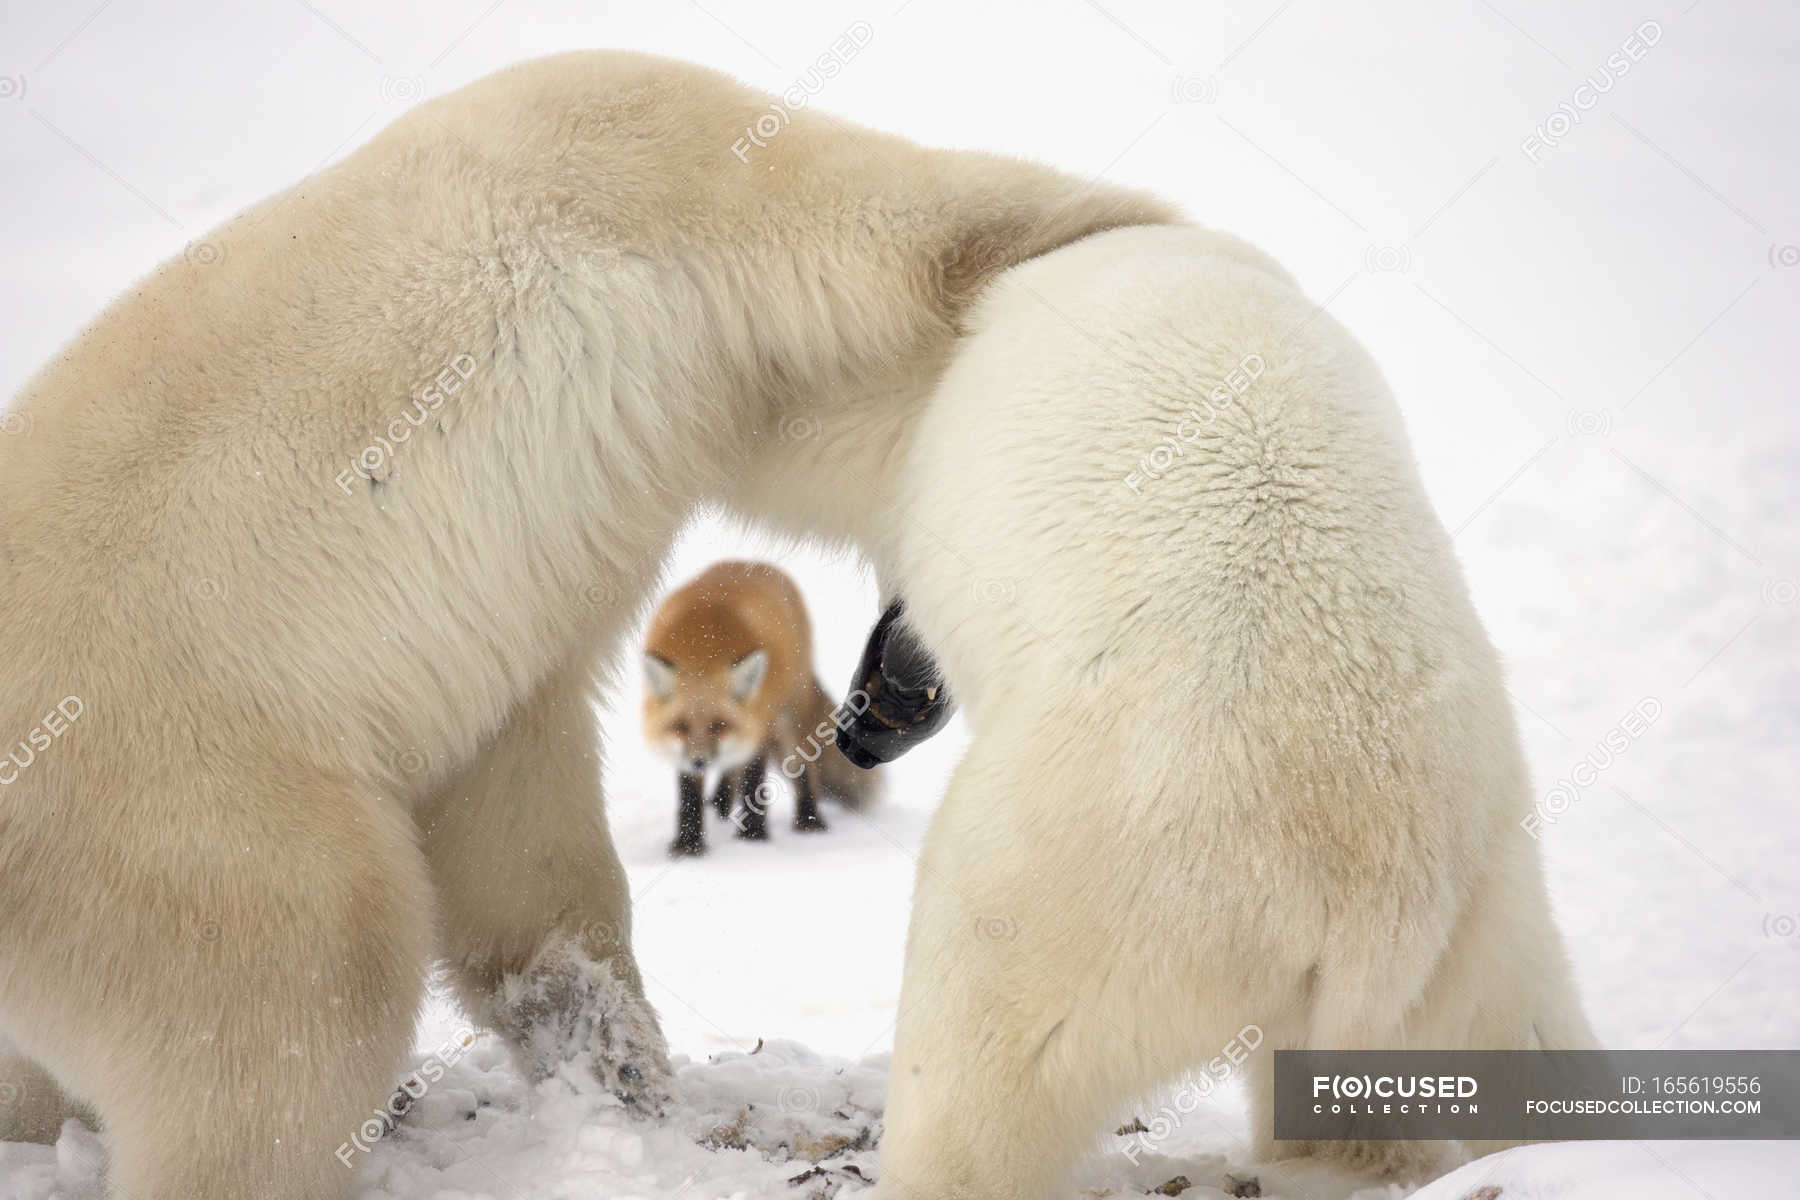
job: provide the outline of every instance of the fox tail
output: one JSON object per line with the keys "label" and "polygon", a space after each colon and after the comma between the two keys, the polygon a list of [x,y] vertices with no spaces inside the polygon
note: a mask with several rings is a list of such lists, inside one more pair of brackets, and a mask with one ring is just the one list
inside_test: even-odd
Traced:
{"label": "fox tail", "polygon": [[[872,804],[881,791],[882,769],[865,770],[852,764],[836,745],[826,745],[815,765],[817,783],[820,789],[853,810],[863,811]],[[812,695],[808,706],[814,715],[807,728],[832,727],[836,706],[814,676],[809,683]]]}

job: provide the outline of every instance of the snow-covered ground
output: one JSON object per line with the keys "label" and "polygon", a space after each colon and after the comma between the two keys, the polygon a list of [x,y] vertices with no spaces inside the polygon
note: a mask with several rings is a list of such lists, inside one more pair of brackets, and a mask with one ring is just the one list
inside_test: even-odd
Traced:
{"label": "snow-covered ground", "polygon": [[[662,6],[480,0],[378,5],[339,0],[33,5],[7,0],[0,19],[0,390],[5,397],[117,290],[237,208],[341,155],[410,104],[522,57],[579,46],[632,47],[701,61],[778,90],[859,21],[864,46],[812,103],[930,143],[998,149],[1156,191],[1271,250],[1374,349],[1400,397],[1432,497],[1455,536],[1479,606],[1505,658],[1548,824],[1541,830],[1558,909],[1595,1025],[1617,1047],[1800,1048],[1800,818],[1793,792],[1800,730],[1800,517],[1795,517],[1800,421],[1791,390],[1800,349],[1799,14],[1774,0],[1567,4],[1544,0],[1196,5],[1169,0],[749,5],[710,0]],[[812,1197],[873,1175],[914,852],[963,735],[955,728],[894,769],[886,802],[863,819],[832,809],[829,835],[746,846],[715,833],[709,858],[670,863],[674,784],[639,745],[631,692],[611,709],[607,806],[635,891],[638,951],[681,1069],[681,1108],[655,1126],[556,1080],[532,1096],[482,1035],[393,1137],[358,1155],[364,1197]],[[1419,1195],[1458,1200],[1495,1185],[1503,1197],[1795,1195],[1800,1147],[1718,1143],[1540,1147],[1475,1165]],[[1258,1176],[1264,1195],[1332,1200],[1366,1183],[1248,1161],[1241,1097],[1228,1092],[1135,1162],[1110,1135],[1076,1186],[1137,1193],[1182,1174],[1207,1198],[1234,1176]],[[822,674],[841,685],[873,615],[873,588],[856,564],[778,548],[706,521],[685,538],[671,572],[681,578],[724,553],[772,557],[797,573],[814,609]],[[56,1148],[0,1146],[0,1197],[90,1196],[100,1143],[73,1125]],[[1646,700],[1657,719],[1589,787],[1556,790],[1603,736]],[[420,1053],[443,1044],[459,1018],[435,1004],[421,1024]]]}

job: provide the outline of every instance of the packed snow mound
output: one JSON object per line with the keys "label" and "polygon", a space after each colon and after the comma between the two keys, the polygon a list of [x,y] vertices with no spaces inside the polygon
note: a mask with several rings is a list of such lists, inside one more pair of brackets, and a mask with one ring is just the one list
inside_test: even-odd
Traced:
{"label": "packed snow mound", "polygon": [[[847,1184],[860,1191],[876,1174],[874,1153],[886,1075],[884,1058],[858,1064],[824,1058],[792,1042],[770,1042],[751,1054],[726,1052],[703,1064],[675,1060],[679,1097],[662,1119],[645,1119],[598,1086],[583,1064],[568,1064],[535,1088],[525,1083],[498,1037],[485,1032],[422,1093],[390,1133],[381,1134],[379,1114],[373,1111],[347,1156],[356,1169],[356,1200],[484,1200],[514,1197],[627,1200],[785,1197],[826,1199]],[[100,1137],[70,1120],[55,1147],[0,1144],[0,1197],[100,1200],[105,1156]],[[432,1057],[421,1053],[413,1067],[420,1070]]]}
{"label": "packed snow mound", "polygon": [[1527,1145],[1472,1162],[1414,1193],[1411,1200],[1695,1200],[1700,1196],[1724,1200],[1800,1195],[1800,1142],[1570,1142]]}
{"label": "packed snow mound", "polygon": [[[384,1124],[378,1111],[346,1135],[355,1200],[859,1200],[880,1177],[879,1142],[889,1063],[885,1053],[856,1062],[822,1055],[791,1041],[769,1041],[750,1052],[724,1051],[703,1062],[675,1059],[678,1097],[660,1120],[635,1113],[597,1083],[584,1064],[570,1063],[535,1087],[525,1082],[498,1036],[482,1031],[451,1060],[432,1050],[416,1055],[413,1079],[432,1079],[397,1123]],[[1253,1195],[1275,1200],[1480,1200],[1689,1200],[1698,1195],[1737,1200],[1770,1196],[1770,1181],[1800,1179],[1800,1143],[1564,1143],[1524,1147],[1473,1162],[1415,1193],[1303,1159],[1260,1165],[1218,1152],[1229,1108],[1203,1111],[1147,1143],[1139,1121],[1122,1127],[1079,1167],[1062,1200],[1168,1196],[1207,1200]],[[71,1119],[54,1147],[0,1143],[0,1200],[103,1200],[105,1151],[100,1136]]]}

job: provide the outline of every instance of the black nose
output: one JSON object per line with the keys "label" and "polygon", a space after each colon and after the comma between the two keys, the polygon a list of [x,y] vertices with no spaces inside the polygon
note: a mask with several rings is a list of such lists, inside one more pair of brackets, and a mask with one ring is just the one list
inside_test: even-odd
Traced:
{"label": "black nose", "polygon": [[691,769],[697,772],[703,770],[707,764],[707,759],[700,756],[691,756],[688,761]]}
{"label": "black nose", "polygon": [[839,731],[835,738],[835,744],[843,755],[856,767],[869,770],[891,759],[876,756],[864,743],[862,736],[854,724],[849,728]]}
{"label": "black nose", "polygon": [[904,602],[897,602],[885,612],[869,636],[856,676],[855,691],[843,707],[856,715],[835,739],[842,753],[857,767],[867,769],[894,759],[940,730],[954,708],[936,662],[909,628],[900,623]]}

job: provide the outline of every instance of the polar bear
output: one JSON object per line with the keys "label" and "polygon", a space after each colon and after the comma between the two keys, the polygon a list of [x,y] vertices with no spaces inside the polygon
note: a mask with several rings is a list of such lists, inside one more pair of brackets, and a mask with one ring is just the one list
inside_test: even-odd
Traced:
{"label": "polar bear", "polygon": [[[668,1085],[664,1046],[631,955],[627,883],[606,831],[590,691],[596,666],[645,599],[673,535],[702,498],[733,492],[747,465],[808,450],[782,433],[787,415],[916,411],[941,370],[966,305],[999,270],[1101,230],[1173,218],[1160,203],[1009,159],[927,150],[804,111],[744,147],[771,99],[704,70],[642,56],[584,52],[517,67],[419,107],[344,161],[227,223],[118,301],[22,389],[0,444],[0,743],[12,747],[0,778],[0,1139],[53,1136],[62,1116],[91,1107],[109,1139],[111,1187],[132,1200],[316,1200],[348,1189],[346,1142],[397,1083],[429,959],[442,956],[471,1015],[508,1035],[534,1077],[579,1060],[630,1103],[655,1110]],[[921,575],[933,629],[946,611]]]}
{"label": "polar bear", "polygon": [[883,1200],[1039,1200],[1133,1097],[1248,1046],[1256,1153],[1265,1159],[1306,1150],[1392,1175],[1431,1175],[1449,1148],[1421,1142],[1274,1143],[1271,1052],[1285,1048],[1589,1048],[1593,1043],[1549,909],[1536,842],[1523,831],[1529,782],[1496,658],[1472,607],[1448,536],[1428,504],[1393,399],[1368,355],[1267,256],[1230,236],[1181,225],[1144,225],[1094,235],[1004,271],[976,303],[943,380],[924,404],[839,410],[805,446],[745,478],[734,503],[794,531],[866,547],[914,636],[930,648],[974,732],[920,853],[883,1142]]}

